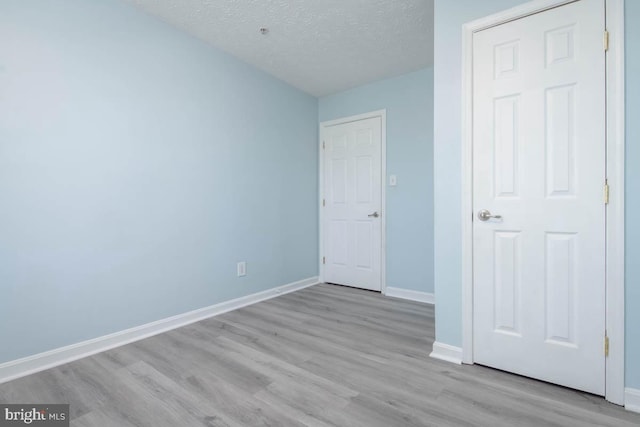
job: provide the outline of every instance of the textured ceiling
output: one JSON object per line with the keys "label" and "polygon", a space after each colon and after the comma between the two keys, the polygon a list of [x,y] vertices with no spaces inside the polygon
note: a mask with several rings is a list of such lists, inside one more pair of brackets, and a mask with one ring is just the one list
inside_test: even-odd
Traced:
{"label": "textured ceiling", "polygon": [[[323,96],[384,78],[398,75],[433,65],[433,0],[127,0],[143,10],[263,70],[312,95]],[[262,26],[269,29],[268,35],[262,35],[259,30]]]}

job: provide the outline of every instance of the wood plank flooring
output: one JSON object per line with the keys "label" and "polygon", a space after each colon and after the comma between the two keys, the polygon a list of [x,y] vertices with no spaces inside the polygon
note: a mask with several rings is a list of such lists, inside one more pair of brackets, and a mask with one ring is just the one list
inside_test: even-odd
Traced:
{"label": "wood plank flooring", "polygon": [[0,403],[71,403],[71,426],[83,427],[242,426],[341,426],[386,427],[409,426],[611,426],[640,426],[640,414],[633,414],[598,397],[478,366],[458,366],[428,358],[435,335],[433,306],[384,297],[376,293],[338,286],[323,284],[292,293],[24,378],[0,385]]}

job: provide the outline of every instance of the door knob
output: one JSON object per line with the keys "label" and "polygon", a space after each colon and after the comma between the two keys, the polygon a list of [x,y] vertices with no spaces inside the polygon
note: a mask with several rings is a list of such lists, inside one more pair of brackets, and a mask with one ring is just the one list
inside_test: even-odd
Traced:
{"label": "door knob", "polygon": [[380,216],[377,211],[373,213],[368,215],[368,217],[378,218]]}
{"label": "door knob", "polygon": [[486,221],[492,218],[496,219],[500,219],[503,217],[500,215],[492,215],[490,211],[489,211],[485,209],[479,211],[477,215],[480,220],[482,221]]}

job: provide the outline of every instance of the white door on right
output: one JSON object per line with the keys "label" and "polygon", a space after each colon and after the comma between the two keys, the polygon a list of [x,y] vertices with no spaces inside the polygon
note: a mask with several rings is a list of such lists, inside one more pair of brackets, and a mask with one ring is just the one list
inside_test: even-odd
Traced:
{"label": "white door on right", "polygon": [[474,362],[600,395],[605,392],[605,208],[603,193],[606,175],[605,150],[605,53],[602,40],[605,28],[605,0],[581,0],[478,32],[473,37],[473,198]]}

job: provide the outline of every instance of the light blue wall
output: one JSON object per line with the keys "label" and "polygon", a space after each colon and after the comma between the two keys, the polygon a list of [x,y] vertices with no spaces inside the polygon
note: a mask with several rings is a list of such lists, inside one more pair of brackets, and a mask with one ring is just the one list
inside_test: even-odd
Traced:
{"label": "light blue wall", "polygon": [[[54,0],[5,0],[0,3],[0,339],[0,362],[23,357],[317,275],[317,100],[118,1]],[[248,276],[236,278],[236,261],[248,262]]]}
{"label": "light blue wall", "polygon": [[640,17],[640,2],[636,0],[627,0],[625,8],[626,78],[626,193],[625,201],[626,205],[626,307],[625,311],[626,319],[626,386],[640,390],[640,232],[640,225],[637,220],[640,216],[640,145],[640,123],[638,119],[640,115],[640,28],[638,24]]}
{"label": "light blue wall", "polygon": [[387,175],[396,174],[398,184],[394,187],[387,186],[387,286],[433,293],[433,197],[432,186],[433,84],[433,70],[429,68],[401,76],[384,80],[320,99],[319,104],[319,114],[320,122],[382,109],[387,110]]}
{"label": "light blue wall", "polygon": [[[474,0],[435,0],[434,102],[435,108],[434,151],[435,187],[435,291],[438,304],[436,308],[436,341],[460,347],[462,338],[461,281],[461,178],[461,28],[464,23],[525,2],[522,0],[493,0],[489,2],[481,2]],[[634,219],[640,216],[640,195],[637,190],[640,185],[640,172],[635,166],[640,163],[640,149],[636,142],[640,137],[640,123],[635,119],[640,113],[640,30],[637,25],[640,14],[640,1],[630,0],[626,2],[626,79],[627,119],[626,214],[629,219],[626,223],[626,353],[626,387],[640,388],[640,294],[640,227]]]}

